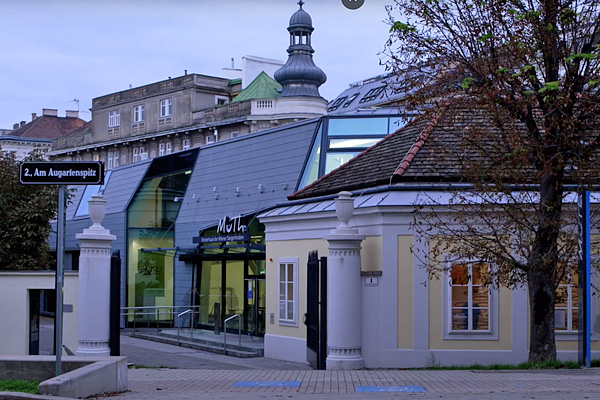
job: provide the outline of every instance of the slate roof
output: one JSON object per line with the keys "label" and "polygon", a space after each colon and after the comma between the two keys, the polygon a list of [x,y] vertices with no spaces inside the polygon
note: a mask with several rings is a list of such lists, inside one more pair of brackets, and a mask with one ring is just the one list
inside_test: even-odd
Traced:
{"label": "slate roof", "polygon": [[87,122],[79,118],[61,117],[44,115],[39,117],[13,132],[14,136],[51,139],[66,135],[83,126]]}
{"label": "slate roof", "polygon": [[280,97],[282,86],[263,71],[248,85],[248,86],[239,93],[232,102],[238,102],[256,99],[268,99]]}
{"label": "slate roof", "polygon": [[[340,167],[289,197],[292,200],[335,194],[343,190],[352,191],[399,183],[434,182],[463,182],[468,180],[469,168],[476,166],[483,170],[492,164],[499,173],[506,171],[506,176],[514,180],[514,169],[509,162],[504,162],[506,154],[500,140],[493,139],[502,138],[501,129],[486,111],[463,108],[448,110],[431,110],[419,117]],[[472,130],[481,130],[490,140],[476,145],[465,144],[464,140]],[[506,124],[502,127],[513,132],[525,131],[523,126],[516,123],[512,125]],[[526,182],[535,175],[531,169],[525,169],[519,176]],[[505,157],[500,160],[491,160],[495,157]]]}
{"label": "slate roof", "polygon": [[349,88],[345,90],[334,99],[328,103],[328,114],[356,114],[366,109],[372,110],[378,108],[384,107],[397,109],[398,105],[392,105],[396,102],[405,97],[405,93],[394,91],[391,86],[394,80],[393,74],[388,73],[351,84]]}

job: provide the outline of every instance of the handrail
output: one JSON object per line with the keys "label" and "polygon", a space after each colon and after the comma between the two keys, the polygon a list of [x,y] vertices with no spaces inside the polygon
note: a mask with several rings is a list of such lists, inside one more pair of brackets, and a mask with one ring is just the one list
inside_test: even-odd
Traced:
{"label": "handrail", "polygon": [[224,354],[227,355],[226,349],[227,343],[226,339],[227,337],[227,322],[235,318],[239,318],[238,325],[238,327],[239,345],[241,345],[241,316],[240,314],[236,314],[224,320]]}
{"label": "handrail", "polygon": [[[179,318],[184,315],[190,313],[190,312],[193,313],[193,309],[189,309],[185,311],[178,314],[177,315],[177,344],[179,347],[180,343],[180,327]],[[190,323],[191,337],[193,337],[193,323]]]}

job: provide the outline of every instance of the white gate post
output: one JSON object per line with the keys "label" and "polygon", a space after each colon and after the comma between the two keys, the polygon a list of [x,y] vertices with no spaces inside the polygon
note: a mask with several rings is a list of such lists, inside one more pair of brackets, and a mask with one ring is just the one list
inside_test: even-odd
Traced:
{"label": "white gate post", "polygon": [[117,238],[101,225],[106,211],[106,202],[103,195],[93,195],[89,203],[89,214],[94,224],[75,236],[80,240],[79,285],[78,328],[78,338],[79,344],[76,353],[82,356],[110,356],[109,340],[110,318],[110,279],[111,257],[111,243]]}
{"label": "white gate post", "polygon": [[361,259],[360,255],[361,245],[364,236],[358,234],[358,229],[349,226],[348,221],[353,217],[354,201],[349,192],[341,192],[336,200],[336,214],[341,224],[324,238],[329,242],[328,275],[328,354],[325,367],[329,370],[349,370],[360,369],[364,367],[364,360],[361,353],[362,341]]}

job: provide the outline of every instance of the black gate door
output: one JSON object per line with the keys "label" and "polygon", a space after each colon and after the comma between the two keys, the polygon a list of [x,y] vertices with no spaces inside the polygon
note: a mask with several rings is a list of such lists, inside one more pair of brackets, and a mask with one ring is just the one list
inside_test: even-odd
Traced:
{"label": "black gate door", "polygon": [[40,290],[31,290],[30,288],[29,293],[30,312],[29,319],[29,355],[39,355],[40,333]]}
{"label": "black gate door", "polygon": [[307,328],[307,360],[312,367],[316,369],[326,369],[327,345],[327,335],[326,331],[327,323],[327,307],[326,303],[327,295],[327,258],[323,257],[319,259],[317,250],[309,253],[309,258],[307,266],[307,312],[304,317],[304,322]]}

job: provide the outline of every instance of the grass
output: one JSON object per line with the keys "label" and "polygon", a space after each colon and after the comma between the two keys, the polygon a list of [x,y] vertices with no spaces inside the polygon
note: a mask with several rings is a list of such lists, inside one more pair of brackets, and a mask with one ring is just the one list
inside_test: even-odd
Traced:
{"label": "grass", "polygon": [[39,392],[38,390],[39,382],[34,379],[29,380],[0,380],[0,391],[19,392],[38,394]]}
{"label": "grass", "polygon": [[[577,362],[571,361],[564,361],[557,360],[553,361],[535,363],[529,362],[525,362],[517,365],[509,364],[497,364],[487,365],[475,364],[467,366],[443,366],[438,363],[434,363],[434,365],[429,365],[424,369],[433,370],[533,370],[556,369],[577,369],[581,368]],[[591,361],[591,367],[600,367],[600,360],[596,359]]]}

